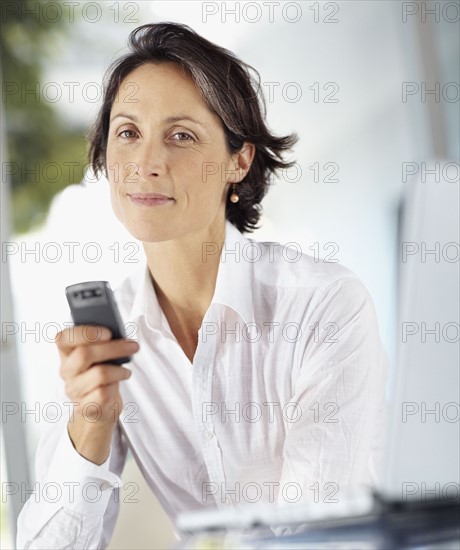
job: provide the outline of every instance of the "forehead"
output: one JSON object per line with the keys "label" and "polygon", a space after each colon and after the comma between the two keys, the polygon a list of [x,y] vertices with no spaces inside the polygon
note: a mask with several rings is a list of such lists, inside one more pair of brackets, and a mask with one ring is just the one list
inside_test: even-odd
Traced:
{"label": "forehead", "polygon": [[166,108],[174,105],[178,107],[189,106],[204,112],[212,113],[202,98],[201,94],[192,77],[177,63],[164,62],[162,63],[146,63],[130,72],[123,80],[119,87],[111,110],[116,111],[118,105],[128,105],[133,108],[148,106],[160,108]]}

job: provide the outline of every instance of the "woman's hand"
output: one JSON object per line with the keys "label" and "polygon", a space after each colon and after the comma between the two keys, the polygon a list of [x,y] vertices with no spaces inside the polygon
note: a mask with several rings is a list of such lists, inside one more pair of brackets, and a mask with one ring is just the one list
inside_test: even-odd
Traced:
{"label": "woman's hand", "polygon": [[74,404],[73,414],[68,423],[69,435],[76,450],[85,458],[97,464],[101,464],[108,458],[113,430],[116,424],[123,405],[119,389],[119,382],[130,377],[131,371],[124,367],[113,364],[100,364],[105,361],[131,355],[139,350],[138,342],[131,340],[111,340],[111,334],[107,328],[87,325],[78,325],[57,333],[55,341],[58,348],[61,360],[60,375],[65,383],[65,393]]}

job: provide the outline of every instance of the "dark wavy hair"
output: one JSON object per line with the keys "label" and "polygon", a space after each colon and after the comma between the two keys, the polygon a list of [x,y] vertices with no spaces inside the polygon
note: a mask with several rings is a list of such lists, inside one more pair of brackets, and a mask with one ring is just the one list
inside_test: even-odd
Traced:
{"label": "dark wavy hair", "polygon": [[232,154],[240,150],[246,140],[256,147],[254,159],[248,172],[236,188],[239,198],[238,203],[233,203],[228,199],[232,191],[231,185],[227,197],[226,218],[242,232],[251,232],[255,230],[261,213],[261,202],[267,192],[271,177],[279,170],[293,166],[295,161],[287,162],[283,161],[283,153],[290,150],[298,139],[296,134],[278,137],[271,133],[264,121],[266,110],[265,102],[260,84],[260,75],[254,68],[240,60],[231,52],[208,41],[184,24],[166,22],[155,24],[149,24],[138,27],[129,36],[129,52],[114,62],[105,74],[103,103],[96,120],[89,134],[89,161],[96,175],[106,174],[106,152],[111,108],[121,82],[136,68],[147,63],[173,62],[185,69],[191,75],[205,102],[222,120],[228,149]]}

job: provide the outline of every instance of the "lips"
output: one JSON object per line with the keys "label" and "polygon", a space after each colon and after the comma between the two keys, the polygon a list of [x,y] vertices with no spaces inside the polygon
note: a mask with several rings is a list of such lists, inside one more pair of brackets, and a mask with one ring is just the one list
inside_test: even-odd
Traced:
{"label": "lips", "polygon": [[154,193],[131,193],[127,195],[132,203],[138,206],[152,207],[166,205],[174,203],[175,199],[166,195],[162,194]]}
{"label": "lips", "polygon": [[173,199],[173,198],[163,194],[151,193],[130,193],[127,195],[134,199],[142,200],[155,199]]}

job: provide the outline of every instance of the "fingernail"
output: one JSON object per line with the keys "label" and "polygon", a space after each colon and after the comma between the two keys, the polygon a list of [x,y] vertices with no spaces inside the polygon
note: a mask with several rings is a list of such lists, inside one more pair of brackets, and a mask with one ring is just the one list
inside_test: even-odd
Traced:
{"label": "fingernail", "polygon": [[112,339],[111,338],[111,332],[108,328],[104,327],[103,326],[101,333],[101,339],[106,340]]}

